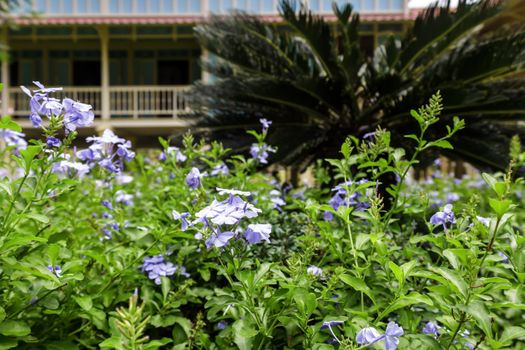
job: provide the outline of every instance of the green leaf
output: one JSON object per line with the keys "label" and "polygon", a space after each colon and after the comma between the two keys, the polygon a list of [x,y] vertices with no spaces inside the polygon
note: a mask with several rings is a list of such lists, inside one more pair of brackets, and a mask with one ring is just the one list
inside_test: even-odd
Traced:
{"label": "green leaf", "polygon": [[54,265],[56,264],[60,251],[60,246],[57,244],[50,244],[48,247],[48,254],[51,260],[51,264]]}
{"label": "green leaf", "polygon": [[6,320],[0,325],[0,334],[6,336],[12,336],[21,337],[29,335],[31,331],[30,327],[23,321]]}
{"label": "green leaf", "polygon": [[379,320],[383,318],[392,312],[401,308],[412,305],[417,304],[425,304],[430,306],[434,305],[432,301],[429,297],[416,292],[413,292],[408,295],[400,297],[391,303],[378,317]]}
{"label": "green leaf", "polygon": [[307,292],[307,290],[300,288],[296,288],[294,292],[293,298],[296,303],[298,308],[302,313],[304,315],[308,317],[314,312],[317,306],[317,302],[315,294]]}
{"label": "green leaf", "polygon": [[437,267],[435,268],[431,268],[431,272],[432,271],[442,276],[446,280],[448,281],[455,291],[461,294],[466,299],[468,292],[468,287],[464,280],[460,277],[453,271],[449,269],[442,267]]}
{"label": "green leaf", "polygon": [[519,338],[525,338],[525,329],[521,327],[513,326],[506,326],[503,331],[499,340],[504,345],[508,346],[512,340]]}
{"label": "green leaf", "polygon": [[22,127],[17,123],[12,120],[9,116],[3,116],[0,120],[0,129],[7,129],[12,130],[17,132],[21,132],[22,131]]}
{"label": "green leaf", "polygon": [[8,183],[0,182],[0,190],[2,190],[7,193],[9,197],[12,197],[13,193],[11,188],[9,184]]}
{"label": "green leaf", "polygon": [[115,349],[122,349],[122,345],[121,345],[123,341],[120,337],[116,336],[113,336],[109,338],[100,343],[99,346],[102,349],[106,348]]}
{"label": "green leaf", "polygon": [[24,214],[27,217],[33,219],[42,223],[47,224],[49,223],[49,219],[47,216],[40,214],[32,212]]}
{"label": "green leaf", "polygon": [[31,166],[31,164],[34,158],[41,152],[42,148],[41,146],[37,145],[30,145],[32,146],[28,146],[25,150],[21,150],[20,153],[21,156],[24,161],[26,173],[28,172]]}
{"label": "green leaf", "polygon": [[1,322],[5,319],[6,315],[6,313],[4,309],[5,308],[0,307],[0,322]]}
{"label": "green leaf", "polygon": [[254,341],[251,339],[259,333],[245,320],[238,320],[231,326],[234,330],[234,343],[238,346],[239,350],[252,350],[252,342]]}
{"label": "green leaf", "polygon": [[507,199],[500,200],[493,198],[489,198],[489,204],[492,209],[493,209],[497,216],[501,218],[511,207],[512,203],[512,201]]}
{"label": "green leaf", "polygon": [[453,147],[452,145],[449,141],[445,140],[439,140],[431,143],[430,145],[433,146],[445,149],[453,149]]}
{"label": "green leaf", "polygon": [[18,340],[11,338],[0,336],[0,350],[6,350],[14,348],[18,346]]}
{"label": "green leaf", "polygon": [[480,329],[482,329],[486,336],[491,339],[493,338],[491,326],[491,318],[485,306],[482,302],[478,301],[474,301],[469,304],[465,311],[475,319],[477,324]]}
{"label": "green leaf", "polygon": [[73,296],[73,298],[77,303],[83,310],[88,311],[92,308],[93,305],[92,300],[90,296]]}
{"label": "green leaf", "polygon": [[349,275],[348,274],[344,274],[339,276],[339,279],[351,287],[355,290],[363,293],[369,297],[375,305],[375,302],[376,304],[373,294],[370,289],[363,280]]}
{"label": "green leaf", "polygon": [[395,276],[401,286],[404,282],[404,274],[403,269],[393,262],[392,261],[388,261],[390,262],[388,263],[391,270]]}
{"label": "green leaf", "polygon": [[496,179],[489,174],[487,173],[482,173],[482,177],[485,181],[489,187],[495,191],[494,187],[496,186],[494,185],[497,181]]}
{"label": "green leaf", "polygon": [[171,283],[169,278],[167,277],[161,277],[161,288],[164,302],[165,301],[166,301],[168,297],[168,295],[171,289]]}
{"label": "green leaf", "polygon": [[158,339],[150,341],[145,345],[144,344],[143,350],[153,350],[157,349],[162,346],[163,346],[172,342],[172,340],[168,338],[161,338],[163,339]]}

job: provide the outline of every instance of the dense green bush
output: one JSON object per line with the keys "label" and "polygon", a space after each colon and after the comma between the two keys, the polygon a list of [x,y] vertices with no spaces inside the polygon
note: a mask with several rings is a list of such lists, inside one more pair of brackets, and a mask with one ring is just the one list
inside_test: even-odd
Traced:
{"label": "dense green bush", "polygon": [[[362,349],[523,349],[525,345],[525,249],[522,180],[512,178],[512,165],[507,173],[460,179],[436,176],[416,183],[408,175],[418,153],[434,147],[452,147],[447,140],[464,125],[457,117],[440,138],[428,140],[425,131],[438,121],[442,106],[438,95],[411,115],[421,128],[419,134],[406,136],[414,144],[415,155],[408,160],[403,149],[391,147],[389,131],[380,129],[363,140],[348,138],[341,148],[341,159],[332,159],[315,167],[316,183],[297,188],[284,186],[258,169],[272,149],[264,144],[270,123],[264,120],[262,132],[253,132],[252,158],[232,155],[218,143],[206,144],[186,135],[180,150],[161,140],[164,151],[157,160],[132,152],[129,143],[107,130],[102,137],[89,138],[90,148],[73,153],[71,146],[77,124],[89,124],[92,116],[86,106],[50,100],[47,90],[31,94],[37,113],[51,115],[49,124],[41,123],[46,142],[32,140],[28,147],[14,121],[2,119],[1,143],[2,179],[0,183],[1,218],[0,257],[0,349]],[[389,190],[389,196],[380,197],[378,180],[387,173],[399,179]],[[520,166],[519,143],[515,143],[513,155]],[[64,125],[68,136],[60,140],[57,135]],[[340,183],[333,190],[327,184]]]}

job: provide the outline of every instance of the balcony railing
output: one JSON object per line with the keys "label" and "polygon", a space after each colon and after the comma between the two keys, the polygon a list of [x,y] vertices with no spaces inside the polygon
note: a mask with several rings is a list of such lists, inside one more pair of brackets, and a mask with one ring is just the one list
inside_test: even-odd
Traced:
{"label": "balcony railing", "polygon": [[[280,0],[9,0],[14,6],[14,13],[25,14],[33,12],[39,13],[42,17],[69,16],[173,16],[204,16],[211,13],[224,14],[234,9],[256,14],[277,14]],[[351,3],[355,10],[366,13],[383,12],[404,12],[407,7],[407,0],[302,0],[302,3],[318,13],[332,13],[332,3],[335,2],[339,5]]]}
{"label": "balcony railing", "polygon": [[[112,119],[125,117],[127,118],[138,119],[142,117],[161,117],[176,118],[180,115],[189,112],[188,105],[183,93],[188,90],[188,86],[109,86],[110,106],[109,111]],[[60,99],[67,97],[85,103],[91,104],[96,116],[99,117],[102,109],[101,103],[102,87],[98,86],[92,87],[64,87],[63,91],[53,93],[52,96]],[[30,114],[29,103],[29,97],[18,88],[9,88],[9,114],[16,117],[26,117]]]}

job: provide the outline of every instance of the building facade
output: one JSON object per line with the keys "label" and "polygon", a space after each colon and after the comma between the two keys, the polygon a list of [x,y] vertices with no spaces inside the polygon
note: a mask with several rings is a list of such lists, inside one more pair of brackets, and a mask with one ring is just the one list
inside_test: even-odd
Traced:
{"label": "building facade", "polygon": [[[27,118],[29,113],[27,96],[20,91],[19,85],[30,86],[34,79],[48,86],[63,86],[63,95],[94,105],[97,126],[140,130],[141,134],[150,129],[153,133],[165,128],[185,127],[188,123],[177,117],[187,109],[182,93],[194,80],[211,80],[200,68],[199,61],[203,55],[193,34],[193,25],[206,21],[213,14],[226,14],[233,10],[245,11],[272,22],[279,22],[278,9],[279,0],[10,0],[17,5],[9,19],[5,19],[1,31],[1,42],[8,47],[8,59],[1,62],[1,80],[4,86],[2,93],[2,114],[8,114],[18,119],[25,128],[30,128]],[[369,53],[390,34],[401,33],[411,17],[406,0],[336,0],[338,4],[351,3],[361,16],[361,43]],[[332,18],[332,0],[302,0],[310,9],[328,18]]]}

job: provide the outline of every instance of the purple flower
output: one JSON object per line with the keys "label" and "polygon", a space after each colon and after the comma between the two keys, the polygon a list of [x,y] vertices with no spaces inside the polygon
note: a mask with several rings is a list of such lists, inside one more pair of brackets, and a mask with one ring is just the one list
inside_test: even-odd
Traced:
{"label": "purple flower", "polygon": [[323,216],[324,220],[327,221],[332,221],[334,218],[334,216],[332,212],[328,211],[324,211]]}
{"label": "purple flower", "polygon": [[197,218],[196,222],[204,222],[203,219],[208,219],[213,223],[217,225],[233,225],[238,223],[243,217],[252,218],[257,216],[262,211],[238,196],[230,194],[229,198],[220,202],[214,199],[211,204],[195,214]]}
{"label": "purple flower", "polygon": [[24,86],[21,86],[22,91],[30,97],[30,107],[31,111],[29,119],[34,127],[40,127],[42,123],[42,115],[49,117],[60,115],[62,114],[63,106],[58,99],[49,97],[47,94],[62,90],[62,88],[45,88],[39,81],[32,81],[39,89],[32,92]]}
{"label": "purple flower", "polygon": [[122,185],[131,183],[133,181],[133,177],[132,176],[120,173],[115,176],[115,181],[117,181],[117,183]]}
{"label": "purple flower", "polygon": [[114,210],[113,209],[112,203],[108,200],[103,200],[102,203],[103,206],[110,210]]}
{"label": "purple flower", "polygon": [[182,213],[182,214],[175,210],[172,211],[172,216],[174,220],[181,220],[181,230],[184,231],[187,229],[190,224],[189,223],[187,219],[187,218],[190,214],[188,212]]}
{"label": "purple flower", "polygon": [[460,198],[458,194],[453,192],[448,194],[447,194],[446,198],[446,202],[449,203],[449,204],[459,200]]}
{"label": "purple flower", "polygon": [[224,320],[222,320],[217,323],[217,329],[222,330],[223,330],[228,326],[228,322]]}
{"label": "purple flower", "polygon": [[307,272],[309,275],[316,276],[318,277],[323,275],[323,270],[316,266],[312,265],[307,268]]}
{"label": "purple flower", "polygon": [[286,205],[286,203],[282,197],[282,195],[280,191],[276,190],[273,190],[269,192],[270,197],[270,201],[274,204],[274,208],[280,211],[282,211],[281,207],[285,205]]}
{"label": "purple flower", "polygon": [[128,162],[132,160],[135,156],[135,152],[134,152],[130,150],[131,146],[131,142],[129,141],[124,142],[126,143],[119,144],[117,145],[117,149],[116,154],[123,159]]}
{"label": "purple flower", "polygon": [[338,343],[340,343],[339,339],[338,339],[333,331],[332,326],[336,326],[344,323],[343,321],[339,321],[335,320],[336,321],[326,321],[321,325],[320,329],[324,329],[328,328],[334,340]]}
{"label": "purple flower", "polygon": [[219,175],[224,176],[228,175],[229,171],[229,170],[228,166],[223,163],[219,163],[213,168],[211,172],[211,176],[217,176]]}
{"label": "purple flower", "polygon": [[372,327],[366,327],[359,331],[356,338],[357,343],[361,345],[369,345],[374,343],[382,339],[382,335],[378,332],[378,330]]}
{"label": "purple flower", "polygon": [[501,258],[502,258],[501,262],[505,264],[507,264],[511,261],[509,259],[504,253],[500,251],[496,254]]}
{"label": "purple flower", "polygon": [[217,230],[217,232],[213,232],[209,238],[205,241],[205,244],[208,249],[210,249],[213,247],[220,248],[227,245],[231,239],[235,236],[235,233],[230,231],[221,232],[220,230]]}
{"label": "purple flower", "polygon": [[4,141],[7,146],[11,146],[15,148],[17,151],[25,149],[27,147],[27,143],[24,138],[26,134],[8,129],[0,129],[0,140],[4,140]]}
{"label": "purple flower", "polygon": [[58,138],[51,136],[47,138],[46,143],[47,147],[50,148],[56,148],[60,147],[61,143],[61,142]]}
{"label": "purple flower", "polygon": [[112,238],[112,234],[111,230],[106,227],[105,227],[101,229],[101,231],[104,235],[104,239],[106,239],[110,240]]}
{"label": "purple flower", "polygon": [[260,118],[262,119],[259,119],[259,123],[260,122],[262,126],[263,132],[267,130],[268,130],[268,129],[272,123],[272,121],[270,121],[264,118]]}
{"label": "purple flower", "polygon": [[134,152],[130,151],[131,146],[131,142],[117,136],[109,129],[106,129],[101,137],[97,136],[88,137],[86,141],[91,144],[88,149],[78,151],[76,154],[78,158],[89,163],[90,166],[98,165],[113,173],[119,173],[124,167],[124,161],[128,162],[135,156]]}
{"label": "purple flower", "polygon": [[[331,190],[336,193],[334,195],[330,200],[329,203],[336,212],[340,206],[352,206],[358,211],[362,211],[370,206],[369,204],[361,200],[361,194],[358,192],[348,194],[348,190],[347,188],[353,184],[352,180],[338,185]],[[354,183],[358,186],[367,182],[367,179],[362,179]],[[333,219],[333,215],[332,215],[330,220]],[[330,216],[327,217],[330,218]]]}
{"label": "purple flower", "polygon": [[54,174],[66,176],[64,175],[70,175],[74,172],[80,178],[84,177],[90,170],[89,166],[78,162],[72,162],[67,160],[63,160],[53,164],[51,170]]}
{"label": "purple flower", "polygon": [[161,161],[167,160],[167,156],[169,156],[173,154],[175,154],[175,158],[177,162],[183,162],[187,160],[187,157],[181,152],[179,148],[175,147],[168,147],[167,149],[160,154],[159,159]]}
{"label": "purple flower", "polygon": [[200,172],[198,168],[193,167],[186,177],[186,183],[190,189],[196,189],[200,186],[202,174]]}
{"label": "purple flower", "polygon": [[272,228],[271,224],[250,224],[247,229],[245,233],[245,238],[249,244],[256,244],[262,241],[270,242],[269,238]]}
{"label": "purple flower", "polygon": [[487,227],[491,226],[490,225],[490,219],[488,218],[483,217],[479,216],[476,216],[477,220],[482,224]]}
{"label": "purple flower", "polygon": [[430,219],[430,223],[433,225],[441,225],[446,226],[447,223],[455,224],[456,222],[455,216],[452,210],[453,206],[450,204],[446,204],[443,210],[444,211],[439,211],[433,215]]}
{"label": "purple flower", "polygon": [[270,152],[275,153],[276,149],[265,144],[260,145],[258,144],[252,144],[251,148],[250,149],[250,155],[260,163],[263,164],[267,164],[269,155]]}
{"label": "purple flower", "polygon": [[402,336],[404,333],[404,329],[394,322],[393,323],[392,321],[388,323],[385,333],[385,350],[394,350],[398,347],[399,341],[398,337]]}
{"label": "purple flower", "polygon": [[385,342],[385,350],[396,350],[399,343],[398,337],[402,336],[404,332],[402,328],[394,322],[390,321],[388,324],[384,335],[380,335],[380,334],[376,329],[372,327],[368,327],[361,330],[357,335],[357,343],[361,345],[370,345],[378,342],[382,340],[386,341]]}
{"label": "purple flower", "polygon": [[65,98],[62,102],[65,111],[64,116],[64,125],[67,131],[74,131],[78,127],[86,127],[92,125],[94,118],[94,113],[91,105],[77,102],[69,98]]}
{"label": "purple flower", "polygon": [[52,265],[48,265],[47,267],[49,271],[50,271],[56,275],[56,277],[60,278],[61,276],[62,271],[60,266],[57,265],[53,267]]}
{"label": "purple flower", "polygon": [[163,255],[158,255],[151,257],[145,257],[144,262],[141,268],[142,272],[146,272],[149,279],[154,280],[155,284],[160,285],[161,283],[161,277],[165,277],[174,275],[178,271],[179,274],[189,278],[189,275],[186,271],[185,267],[176,265],[170,262],[166,262]]}
{"label": "purple flower", "polygon": [[367,140],[371,140],[375,137],[376,133],[375,131],[373,132],[369,132],[363,135],[362,138],[362,139]]}
{"label": "purple flower", "polygon": [[422,330],[422,333],[425,334],[434,335],[436,338],[439,334],[439,329],[441,328],[438,324],[431,321],[428,321]]}
{"label": "purple flower", "polygon": [[126,193],[121,190],[120,190],[115,193],[115,199],[117,203],[121,203],[128,206],[133,205],[133,195],[129,194]]}

